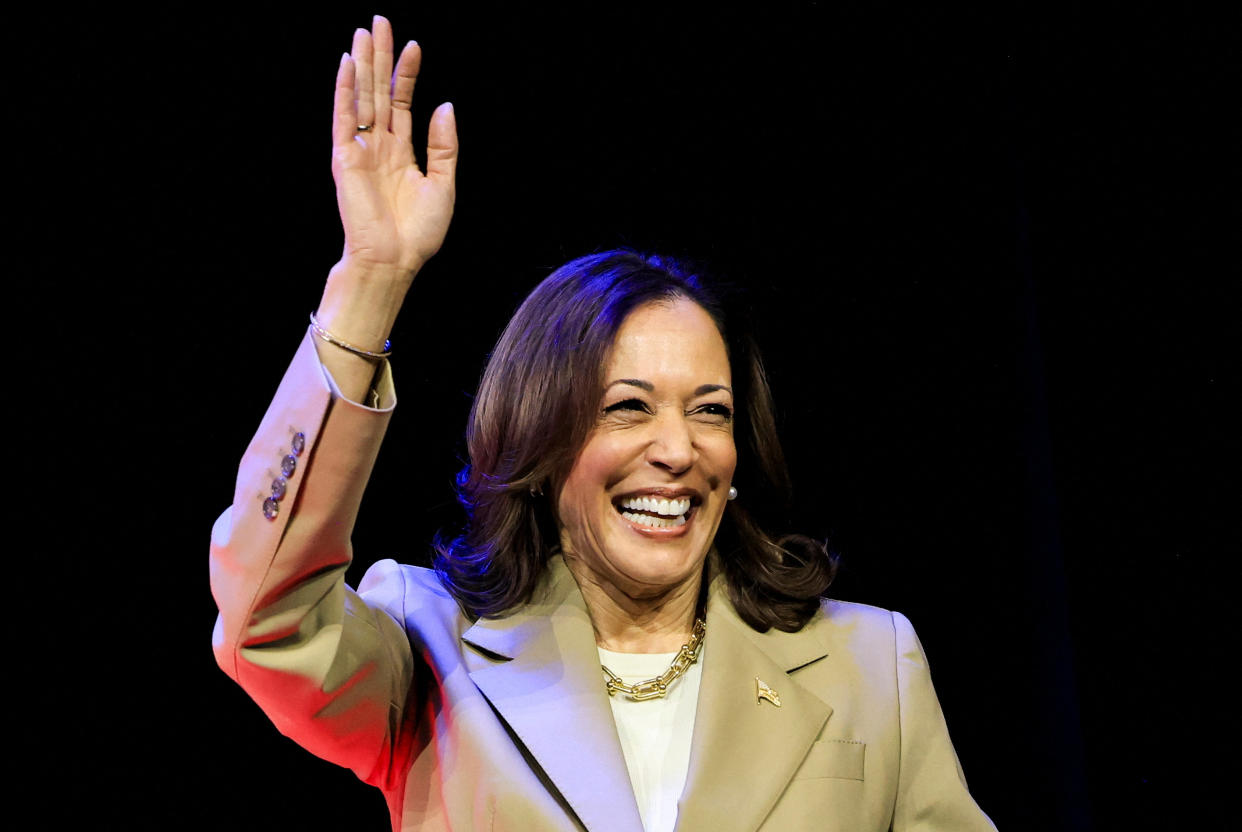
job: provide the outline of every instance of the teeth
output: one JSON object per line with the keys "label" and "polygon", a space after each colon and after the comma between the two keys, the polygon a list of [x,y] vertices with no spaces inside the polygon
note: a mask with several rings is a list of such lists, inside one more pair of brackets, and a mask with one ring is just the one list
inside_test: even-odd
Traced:
{"label": "teeth", "polygon": [[655,513],[667,517],[679,517],[684,523],[684,515],[690,510],[690,498],[683,498],[671,500],[655,497],[632,497],[621,501],[621,508]]}
{"label": "teeth", "polygon": [[623,517],[637,524],[653,528],[671,528],[680,526],[685,524],[686,520],[684,513],[673,518],[658,517],[626,511],[628,512],[622,512]]}

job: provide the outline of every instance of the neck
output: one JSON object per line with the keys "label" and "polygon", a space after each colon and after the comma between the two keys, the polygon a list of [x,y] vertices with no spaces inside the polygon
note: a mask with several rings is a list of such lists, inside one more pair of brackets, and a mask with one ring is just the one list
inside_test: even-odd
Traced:
{"label": "neck", "polygon": [[674,653],[689,640],[697,612],[703,572],[699,571],[686,581],[652,594],[624,588],[600,578],[589,571],[578,559],[566,556],[565,562],[580,588],[595,631],[598,646],[617,652],[628,653]]}

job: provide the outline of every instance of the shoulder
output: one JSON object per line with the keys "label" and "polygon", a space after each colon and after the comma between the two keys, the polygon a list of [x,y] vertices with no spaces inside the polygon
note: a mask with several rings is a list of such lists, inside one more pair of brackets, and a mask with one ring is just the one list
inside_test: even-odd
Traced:
{"label": "shoulder", "polygon": [[376,562],[368,569],[358,587],[358,594],[370,605],[382,608],[399,621],[405,624],[408,631],[414,622],[426,623],[430,620],[454,622],[464,617],[457,601],[445,588],[434,570],[400,563],[391,559],[384,559]]}
{"label": "shoulder", "polygon": [[856,654],[877,656],[882,655],[894,656],[905,651],[909,642],[916,639],[908,618],[898,612],[866,604],[824,599],[818,612],[804,628],[804,632],[814,633],[830,651],[835,647]]}
{"label": "shoulder", "polygon": [[904,616],[894,611],[871,605],[826,598],[821,601],[819,610],[806,627],[828,627],[839,631],[884,632],[892,633],[898,619],[905,622]]}
{"label": "shoulder", "polygon": [[892,664],[900,674],[912,669],[927,672],[926,654],[910,620],[902,613],[869,605],[826,599],[821,604],[820,610],[803,631],[814,631],[831,654],[833,649],[887,665]]}
{"label": "shoulder", "polygon": [[887,609],[867,604],[824,598],[821,602],[819,612],[815,618],[829,620],[838,623],[850,623],[864,626],[871,625],[882,625],[887,622],[891,623],[892,616],[900,614]]}
{"label": "shoulder", "polygon": [[383,587],[395,588],[399,586],[414,592],[422,592],[450,597],[444,588],[434,570],[400,563],[390,558],[386,558],[375,562],[366,572],[358,588],[359,593],[378,590]]}

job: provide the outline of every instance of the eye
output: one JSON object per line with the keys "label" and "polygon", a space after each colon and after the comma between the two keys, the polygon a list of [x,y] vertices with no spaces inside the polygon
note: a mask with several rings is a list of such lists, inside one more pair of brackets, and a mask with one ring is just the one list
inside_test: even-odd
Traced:
{"label": "eye", "polygon": [[692,413],[713,417],[728,422],[732,420],[733,412],[729,406],[722,403],[707,404],[695,409]]}
{"label": "eye", "polygon": [[649,410],[646,404],[640,400],[635,398],[630,398],[607,406],[604,410],[605,414],[621,411],[629,411],[648,412]]}

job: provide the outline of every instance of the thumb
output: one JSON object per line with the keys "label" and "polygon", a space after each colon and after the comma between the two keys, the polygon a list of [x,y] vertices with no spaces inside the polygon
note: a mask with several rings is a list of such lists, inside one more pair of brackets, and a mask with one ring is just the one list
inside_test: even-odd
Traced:
{"label": "thumb", "polygon": [[454,182],[458,151],[458,142],[454,109],[452,103],[446,102],[437,107],[433,114],[429,126],[427,152],[427,177],[445,182],[451,186]]}

